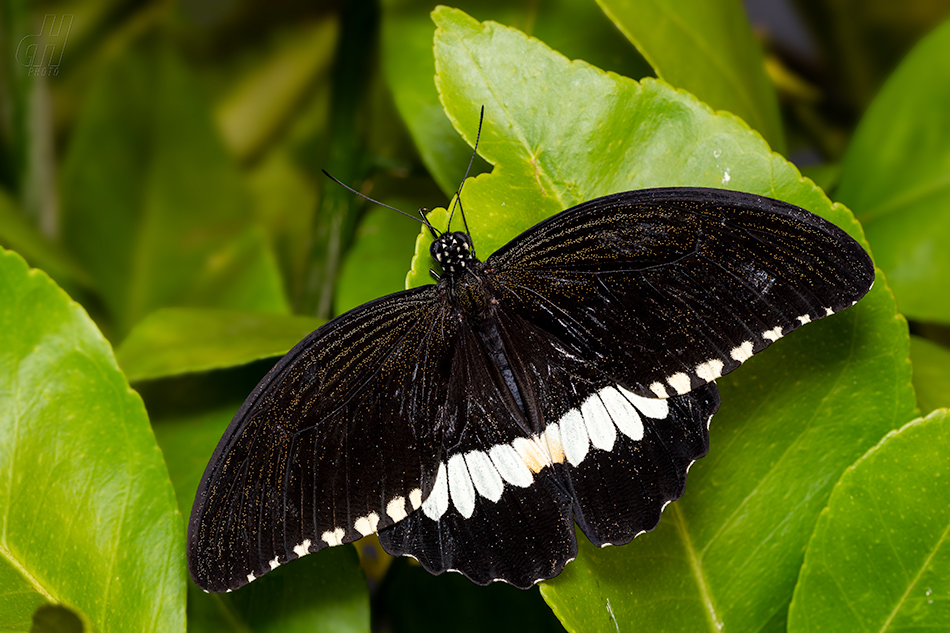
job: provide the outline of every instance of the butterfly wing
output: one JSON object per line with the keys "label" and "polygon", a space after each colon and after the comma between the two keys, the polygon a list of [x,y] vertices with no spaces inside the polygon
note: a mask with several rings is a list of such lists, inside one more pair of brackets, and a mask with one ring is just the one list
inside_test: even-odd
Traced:
{"label": "butterfly wing", "polygon": [[675,188],[635,191],[604,197],[573,207],[529,229],[486,260],[486,273],[499,292],[499,301],[562,340],[577,357],[595,359],[606,373],[622,378],[637,395],[663,398],[688,392],[735,369],[742,362],[797,327],[851,306],[867,292],[874,280],[873,264],[863,248],[842,230],[822,218],[787,203],[745,193],[711,189]]}
{"label": "butterfly wing", "polygon": [[287,561],[332,545],[350,542],[404,518],[420,506],[433,487],[442,449],[442,428],[456,414],[448,408],[446,379],[454,357],[457,319],[446,318],[446,302],[438,300],[435,285],[384,297],[336,318],[304,339],[273,368],[238,411],[217,447],[199,485],[188,529],[189,569],[198,587],[217,592],[235,589]]}
{"label": "butterfly wing", "polygon": [[[689,465],[708,451],[708,424],[720,401],[714,383],[668,400],[639,398],[591,362],[574,356],[554,336],[500,306],[486,327],[493,335],[480,337],[463,327],[465,358],[451,378],[450,397],[465,403],[464,425],[446,436],[438,484],[421,510],[379,533],[380,542],[389,553],[413,555],[430,573],[457,570],[481,585],[499,579],[522,588],[554,576],[576,555],[575,521],[596,545],[625,543],[638,534],[654,528],[666,503],[682,495]],[[510,372],[507,378],[497,371],[498,363],[488,363],[478,338],[496,340]],[[510,404],[511,383],[526,404],[524,416]]]}

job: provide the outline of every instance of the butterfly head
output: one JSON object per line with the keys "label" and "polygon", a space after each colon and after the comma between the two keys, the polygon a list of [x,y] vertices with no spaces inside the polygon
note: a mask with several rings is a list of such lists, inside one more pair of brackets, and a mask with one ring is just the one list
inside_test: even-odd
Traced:
{"label": "butterfly head", "polygon": [[446,276],[452,277],[462,273],[470,264],[474,260],[474,256],[471,239],[465,232],[447,232],[437,237],[430,246],[430,253],[433,259],[439,263]]}

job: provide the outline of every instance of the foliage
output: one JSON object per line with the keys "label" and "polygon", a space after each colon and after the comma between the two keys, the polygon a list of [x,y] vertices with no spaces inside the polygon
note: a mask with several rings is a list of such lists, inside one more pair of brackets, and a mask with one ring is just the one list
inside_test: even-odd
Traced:
{"label": "foliage", "polygon": [[[890,3],[801,0],[798,5],[818,38],[819,64],[802,65],[775,40],[757,38],[739,4],[731,0],[666,3],[655,0],[558,0],[546,3],[461,2],[469,13],[412,0],[339,3],[110,3],[93,0],[37,8],[17,0],[0,9],[4,117],[0,123],[0,533],[0,628],[15,630],[327,630],[470,630],[840,630],[950,627],[948,416],[950,373],[947,232],[950,220],[950,32],[947,1],[920,0],[896,17]],[[430,577],[404,560],[389,562],[371,542],[333,549],[284,567],[225,597],[202,594],[185,578],[183,528],[201,471],[234,411],[279,354],[323,320],[379,295],[428,281],[428,239],[411,220],[365,203],[321,176],[322,168],[381,201],[406,211],[444,201],[454,192],[471,155],[481,105],[486,113],[475,168],[461,195],[480,257],[553,212],[599,195],[642,187],[681,185],[719,186],[769,195],[803,206],[867,240],[881,272],[869,296],[852,309],[802,329],[719,381],[724,406],[711,424],[711,453],[692,468],[685,496],[667,509],[659,527],[624,547],[598,550],[581,539],[581,554],[560,576],[527,593],[505,586],[477,587],[456,576]],[[785,157],[808,157],[821,189]],[[41,24],[71,15],[67,40]],[[54,46],[29,48],[41,31]]]}

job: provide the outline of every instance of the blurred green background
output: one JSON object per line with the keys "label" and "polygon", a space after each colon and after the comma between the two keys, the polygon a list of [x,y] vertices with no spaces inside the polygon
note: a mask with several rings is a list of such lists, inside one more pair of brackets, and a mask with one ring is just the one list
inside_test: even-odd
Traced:
{"label": "blurred green background", "polygon": [[[401,0],[319,2],[230,0],[38,2],[4,0],[0,8],[0,244],[51,276],[89,315],[115,349],[124,374],[142,396],[185,517],[207,456],[233,412],[278,355],[329,317],[404,286],[420,225],[391,211],[370,205],[327,179],[321,169],[382,202],[407,211],[445,205],[461,180],[471,152],[442,109],[434,79],[432,2]],[[860,221],[909,327],[917,403],[924,414],[950,403],[950,49],[948,0],[835,0],[682,2],[564,0],[517,2],[467,0],[456,5],[476,18],[518,28],[567,56],[634,79],[656,76],[719,109],[736,113]],[[561,630],[561,625],[536,590],[521,593],[503,585],[480,589],[455,576],[434,579],[402,559],[392,564],[372,546],[360,547],[370,592],[349,548],[312,562],[313,582],[281,581],[232,601],[197,596],[189,602],[188,621],[193,630],[290,630],[298,609],[328,630],[365,630],[371,615],[378,630]],[[318,589],[331,610],[306,610]],[[262,615],[272,609],[279,595],[284,620]],[[492,169],[479,157],[472,175]]]}

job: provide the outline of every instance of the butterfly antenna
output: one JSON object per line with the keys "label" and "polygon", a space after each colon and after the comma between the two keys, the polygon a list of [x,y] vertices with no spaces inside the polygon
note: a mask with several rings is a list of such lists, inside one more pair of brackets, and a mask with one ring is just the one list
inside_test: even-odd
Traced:
{"label": "butterfly antenna", "polygon": [[353,188],[334,177],[325,170],[321,170],[327,177],[337,184],[358,196],[374,204],[387,208],[419,222],[427,227],[434,236],[438,235],[438,230],[431,225],[426,218],[424,209],[420,209],[421,219],[413,215],[394,207],[374,199]]}
{"label": "butterfly antenna", "polygon": [[[461,214],[466,234],[471,235],[461,202],[460,195],[462,188],[470,173],[476,155],[483,123],[484,113],[484,106],[481,106],[480,115],[476,138],[469,164],[457,191],[453,199],[457,204]],[[452,219],[454,215],[455,204],[453,204],[450,214],[447,226],[447,230],[450,228]],[[473,255],[475,254],[473,246]]]}

